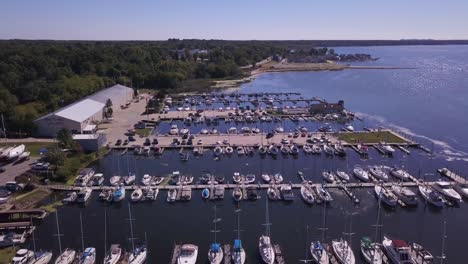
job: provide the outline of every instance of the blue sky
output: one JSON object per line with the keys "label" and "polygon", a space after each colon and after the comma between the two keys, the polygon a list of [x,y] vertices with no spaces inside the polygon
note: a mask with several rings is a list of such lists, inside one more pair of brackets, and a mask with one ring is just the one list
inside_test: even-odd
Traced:
{"label": "blue sky", "polygon": [[468,39],[468,0],[321,0],[249,0],[216,0],[174,0],[170,1],[160,0],[1,0],[0,5],[0,39],[18,38],[23,39],[133,40],[164,40],[169,38],[244,39],[386,39],[419,38],[448,39]]}

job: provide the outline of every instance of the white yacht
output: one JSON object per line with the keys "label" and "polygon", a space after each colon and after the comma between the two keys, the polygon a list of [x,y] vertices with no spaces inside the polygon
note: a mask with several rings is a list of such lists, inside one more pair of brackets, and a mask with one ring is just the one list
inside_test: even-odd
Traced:
{"label": "white yacht", "polygon": [[339,263],[344,264],[355,264],[355,257],[353,252],[347,241],[343,239],[339,239],[341,240],[333,240],[332,243],[332,248],[335,255]]}
{"label": "white yacht", "polygon": [[400,180],[405,181],[409,181],[411,176],[408,172],[402,169],[396,168],[392,168],[394,169],[390,170],[391,175],[399,179]]}
{"label": "white yacht", "polygon": [[72,264],[75,259],[76,255],[76,251],[71,249],[66,248],[60,255],[59,255],[55,261],[55,264]]}
{"label": "white yacht", "polygon": [[142,246],[137,246],[131,253],[129,257],[129,264],[143,264],[146,262],[147,254],[147,250],[146,245],[140,245]]}
{"label": "white yacht", "polygon": [[466,198],[468,198],[468,183],[459,183],[454,186],[454,188],[458,193]]}
{"label": "white yacht", "polygon": [[88,187],[84,187],[86,188],[81,188],[79,192],[77,194],[76,202],[81,203],[86,203],[90,197],[92,193],[92,189]]}
{"label": "white yacht", "polygon": [[113,196],[113,200],[114,202],[118,202],[122,201],[125,197],[126,189],[122,187],[119,187],[114,191]]}
{"label": "white yacht", "polygon": [[448,200],[457,202],[461,202],[462,199],[460,194],[456,192],[453,188],[451,183],[442,181],[437,181],[433,186],[433,188],[447,198]]}
{"label": "white yacht", "polygon": [[181,247],[179,255],[177,259],[177,263],[180,264],[195,264],[197,259],[198,251],[198,247],[194,245],[190,244],[185,244],[181,246]]}
{"label": "white yacht", "polygon": [[151,184],[153,178],[148,174],[144,174],[142,180],[142,184],[146,186],[152,185]]}
{"label": "white yacht", "polygon": [[26,249],[19,249],[16,253],[14,257],[12,259],[11,264],[30,264],[31,262],[34,258],[34,252]]}
{"label": "white yacht", "polygon": [[259,248],[260,254],[262,259],[265,264],[273,264],[275,259],[275,256],[273,246],[271,243],[270,238],[269,236],[261,235],[259,241]]}
{"label": "white yacht", "polygon": [[354,176],[355,176],[362,181],[367,182],[369,181],[369,176],[368,172],[363,169],[362,167],[356,166],[353,170],[353,172]]}
{"label": "white yacht", "polygon": [[177,125],[171,125],[171,127],[169,131],[170,136],[171,135],[175,135],[179,133],[179,129],[178,129]]}
{"label": "white yacht", "polygon": [[392,263],[403,264],[412,264],[417,263],[412,259],[411,254],[411,250],[409,245],[405,241],[396,239],[390,239],[386,237],[384,237],[382,244],[387,257],[391,260]]}
{"label": "white yacht", "polygon": [[81,255],[78,263],[81,264],[95,264],[96,252],[95,248],[91,247],[88,248],[86,248],[82,255]]}

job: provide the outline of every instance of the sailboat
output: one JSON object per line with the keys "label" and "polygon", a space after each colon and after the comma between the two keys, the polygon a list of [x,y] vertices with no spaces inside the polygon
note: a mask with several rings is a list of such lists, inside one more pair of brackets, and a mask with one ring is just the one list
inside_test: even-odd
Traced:
{"label": "sailboat", "polygon": [[221,230],[217,230],[217,223],[222,219],[217,218],[216,209],[216,204],[214,207],[214,218],[213,220],[214,228],[211,232],[215,233],[214,234],[214,243],[211,244],[208,253],[208,259],[211,264],[220,264],[223,259],[223,251],[220,244],[216,242],[216,233],[220,231]]}
{"label": "sailboat", "polygon": [[232,258],[233,264],[244,264],[246,256],[245,250],[243,249],[241,240],[240,235],[240,209],[238,209],[237,211],[236,209],[237,217],[237,237],[234,241],[234,245],[233,249]]}
{"label": "sailboat", "polygon": [[264,224],[266,230],[265,235],[261,235],[259,239],[259,252],[264,263],[269,264],[273,264],[275,259],[275,255],[273,246],[271,242],[270,235],[270,227],[271,223],[269,223],[269,212],[268,199],[264,199],[266,200],[266,223]]}
{"label": "sailboat", "polygon": [[47,264],[51,261],[52,257],[52,252],[44,251],[36,251],[36,250],[34,231],[32,232],[32,236],[34,252],[32,259],[32,261],[28,263],[35,264]]}
{"label": "sailboat", "polygon": [[380,219],[381,205],[381,201],[382,197],[379,197],[377,218],[375,226],[375,233],[374,242],[368,237],[363,237],[361,240],[361,252],[365,259],[367,263],[372,264],[382,264],[383,260],[383,252],[381,248],[381,245],[377,243],[378,235],[378,228],[382,225],[379,225]]}
{"label": "sailboat", "polygon": [[320,229],[322,230],[322,240],[320,241],[311,242],[310,247],[310,251],[313,259],[315,263],[320,264],[329,264],[329,256],[324,244],[323,245],[325,238],[325,233],[327,229],[325,225],[326,215],[326,203],[323,203],[324,207],[323,214],[323,225]]}
{"label": "sailboat", "polygon": [[[334,254],[340,264],[355,264],[355,257],[351,247],[350,242],[342,238],[335,240],[332,241],[332,247]],[[349,236],[349,241],[351,241],[351,237],[352,233],[351,232],[347,233],[343,233]],[[350,226],[350,231],[351,231],[352,222],[352,218],[351,217]]]}
{"label": "sailboat", "polygon": [[96,249],[92,247],[84,248],[84,237],[83,232],[82,215],[80,211],[80,225],[81,237],[82,249],[83,251],[79,258],[78,264],[93,264],[95,263],[96,255]]}
{"label": "sailboat", "polygon": [[128,205],[129,214],[130,234],[131,235],[130,239],[132,247],[132,251],[129,257],[128,263],[131,264],[141,264],[145,263],[147,256],[147,249],[146,242],[140,245],[136,246],[135,247],[132,220],[133,222],[131,211],[131,206],[129,202]]}
{"label": "sailboat", "polygon": [[61,241],[60,237],[61,237],[59,226],[58,218],[58,214],[56,210],[55,214],[56,218],[57,232],[57,236],[59,248],[59,252],[61,252],[61,254],[56,258],[55,263],[56,264],[72,264],[75,259],[76,255],[76,251],[72,249],[66,248],[63,252],[62,250]]}
{"label": "sailboat", "polygon": [[[120,259],[122,254],[122,250],[119,244],[112,244],[104,259],[104,264],[117,264],[117,263]],[[104,238],[104,250],[106,250],[107,246],[107,211],[104,211]]]}

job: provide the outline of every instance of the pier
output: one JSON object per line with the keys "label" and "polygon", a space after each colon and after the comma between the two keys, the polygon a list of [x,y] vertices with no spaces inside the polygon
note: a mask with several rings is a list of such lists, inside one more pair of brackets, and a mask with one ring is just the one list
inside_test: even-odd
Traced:
{"label": "pier", "polygon": [[451,171],[447,168],[442,168],[437,171],[442,175],[458,183],[462,183],[463,184],[467,183],[466,177],[461,176]]}

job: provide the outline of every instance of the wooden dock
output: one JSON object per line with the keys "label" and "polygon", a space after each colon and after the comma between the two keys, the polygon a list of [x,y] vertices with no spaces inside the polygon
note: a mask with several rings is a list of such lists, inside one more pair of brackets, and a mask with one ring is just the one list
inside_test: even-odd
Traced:
{"label": "wooden dock", "polygon": [[455,173],[451,171],[447,168],[442,168],[437,170],[440,174],[458,183],[467,183],[466,178],[462,176],[458,175]]}

